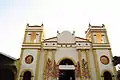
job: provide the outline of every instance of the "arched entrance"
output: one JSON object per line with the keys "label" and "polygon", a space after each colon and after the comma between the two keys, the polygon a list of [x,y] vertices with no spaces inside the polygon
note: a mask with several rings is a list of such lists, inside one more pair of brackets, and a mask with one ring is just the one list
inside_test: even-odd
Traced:
{"label": "arched entrance", "polygon": [[59,64],[59,74],[60,72],[59,76],[59,80],[75,80],[75,70],[73,61],[69,59],[66,59],[62,60]]}
{"label": "arched entrance", "polygon": [[14,75],[13,71],[8,68],[1,68],[0,71],[0,80],[14,80]]}
{"label": "arched entrance", "polygon": [[107,71],[105,71],[103,75],[104,76],[104,80],[112,80],[112,78],[111,74]]}
{"label": "arched entrance", "polygon": [[23,80],[31,80],[31,72],[30,71],[26,71],[23,76]]}

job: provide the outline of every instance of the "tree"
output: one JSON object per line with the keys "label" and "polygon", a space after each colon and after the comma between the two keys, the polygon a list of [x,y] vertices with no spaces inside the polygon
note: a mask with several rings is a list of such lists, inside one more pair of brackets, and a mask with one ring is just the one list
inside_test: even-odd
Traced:
{"label": "tree", "polygon": [[119,71],[118,69],[117,74],[116,76],[117,80],[120,80],[120,70]]}

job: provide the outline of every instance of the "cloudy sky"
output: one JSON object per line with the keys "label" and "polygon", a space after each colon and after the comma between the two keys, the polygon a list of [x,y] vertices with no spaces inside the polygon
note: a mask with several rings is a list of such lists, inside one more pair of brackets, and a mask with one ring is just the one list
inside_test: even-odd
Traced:
{"label": "cloudy sky", "polygon": [[119,37],[120,31],[119,32],[120,26],[120,9],[119,0],[0,0],[0,46],[0,52],[2,52],[9,55],[14,57],[17,58],[20,56],[21,47],[24,35],[24,31],[26,27],[25,27],[28,22],[31,25],[41,25],[42,21],[43,22],[45,31],[46,38],[56,36],[57,31],[58,29],[61,33],[64,30],[74,31],[75,29],[76,33],[76,36],[83,37],[84,39],[85,35],[85,31],[87,30],[89,22],[92,24],[90,25],[98,25],[105,24],[107,29],[109,39],[111,44],[113,55],[115,55],[120,56],[120,52],[119,48],[120,42],[119,44],[120,39],[120,35]]}

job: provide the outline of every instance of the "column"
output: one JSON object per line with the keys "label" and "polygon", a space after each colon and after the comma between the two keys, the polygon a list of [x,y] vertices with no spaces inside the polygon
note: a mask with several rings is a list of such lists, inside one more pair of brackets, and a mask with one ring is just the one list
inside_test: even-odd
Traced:
{"label": "column", "polygon": [[38,73],[39,69],[40,65],[39,67],[40,62],[39,64],[40,56],[40,49],[38,49],[37,56],[36,65],[35,76],[35,80],[39,80],[38,79],[39,74],[38,76],[39,71]]}

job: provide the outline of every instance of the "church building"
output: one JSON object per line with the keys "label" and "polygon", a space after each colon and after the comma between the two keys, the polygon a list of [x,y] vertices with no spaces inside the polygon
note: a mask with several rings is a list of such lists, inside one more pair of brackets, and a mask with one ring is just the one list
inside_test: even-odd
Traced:
{"label": "church building", "polygon": [[107,34],[107,31],[104,24],[103,24],[100,26],[93,26],[89,24],[88,28],[85,33],[86,35],[85,39],[78,36],[75,36],[75,32],[73,31],[72,33],[68,31],[65,31],[61,32],[57,31],[57,35],[52,37],[53,38],[44,39],[44,25],[38,26],[36,25],[32,26],[28,24],[26,26],[24,38],[21,50],[21,54],[20,56],[17,74],[17,80],[116,80],[115,76],[116,74],[116,70],[112,62],[112,53],[109,41]]}

